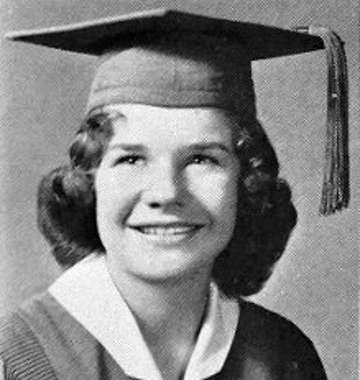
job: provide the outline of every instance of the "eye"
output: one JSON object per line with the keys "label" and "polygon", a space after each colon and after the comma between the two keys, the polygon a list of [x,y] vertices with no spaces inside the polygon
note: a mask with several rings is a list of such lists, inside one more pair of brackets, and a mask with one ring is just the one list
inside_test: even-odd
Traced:
{"label": "eye", "polygon": [[194,164],[200,165],[204,165],[208,164],[215,165],[219,164],[219,163],[218,159],[210,155],[202,154],[197,154],[192,156],[190,162]]}
{"label": "eye", "polygon": [[130,155],[125,155],[120,157],[116,159],[113,166],[126,164],[129,165],[139,165],[144,162],[145,158],[142,156],[134,154],[128,154]]}

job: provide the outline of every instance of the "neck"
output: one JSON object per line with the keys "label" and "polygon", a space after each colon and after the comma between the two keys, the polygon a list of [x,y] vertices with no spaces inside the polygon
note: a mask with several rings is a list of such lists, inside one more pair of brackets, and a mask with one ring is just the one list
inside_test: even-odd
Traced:
{"label": "neck", "polygon": [[179,366],[179,370],[185,366],[192,352],[207,304],[211,270],[198,271],[197,273],[180,279],[154,282],[150,282],[134,277],[129,278],[123,273],[117,275],[115,270],[108,268],[115,284],[135,316],[143,336],[159,367],[166,367],[168,363],[160,363],[165,357],[164,352],[168,353],[177,363],[172,363],[171,367]]}
{"label": "neck", "polygon": [[199,323],[204,313],[207,301],[210,279],[211,270],[203,270],[204,274],[199,271],[192,275],[189,275],[180,279],[173,279],[166,281],[149,281],[122,273],[118,276],[115,269],[109,268],[110,274],[116,286],[139,322],[145,329],[154,330],[165,327],[169,323],[173,326],[180,324],[186,318],[187,330],[189,327],[189,321],[193,319]]}

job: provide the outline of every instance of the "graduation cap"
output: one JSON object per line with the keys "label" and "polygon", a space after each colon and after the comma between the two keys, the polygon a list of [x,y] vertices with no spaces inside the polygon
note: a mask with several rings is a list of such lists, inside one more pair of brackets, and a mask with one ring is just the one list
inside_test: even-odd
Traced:
{"label": "graduation cap", "polygon": [[328,62],[328,98],[326,160],[320,213],[327,215],[348,206],[349,196],[348,119],[348,98],[346,60],[342,42],[336,34],[323,27],[303,27],[292,30],[257,24],[210,17],[168,9],[156,9],[142,12],[64,26],[9,33],[6,38],[40,45],[67,51],[98,56],[101,60],[94,77],[88,103],[88,110],[114,103],[139,103],[157,106],[187,107],[204,106],[224,107],[235,111],[245,119],[256,118],[255,96],[251,70],[251,61],[309,52],[325,48]]}

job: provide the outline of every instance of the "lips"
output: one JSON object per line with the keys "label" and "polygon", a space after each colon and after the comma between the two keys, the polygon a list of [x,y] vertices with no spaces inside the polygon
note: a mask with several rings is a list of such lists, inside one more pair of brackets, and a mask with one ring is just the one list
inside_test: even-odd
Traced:
{"label": "lips", "polygon": [[200,226],[196,225],[191,225],[193,226],[188,225],[190,226],[142,226],[134,227],[136,230],[146,235],[153,235],[164,236],[179,235],[191,233],[200,228]]}
{"label": "lips", "polygon": [[204,226],[199,224],[183,223],[173,223],[167,224],[155,223],[157,224],[152,224],[134,225],[130,226],[130,228],[142,234],[151,238],[179,238],[192,235]]}

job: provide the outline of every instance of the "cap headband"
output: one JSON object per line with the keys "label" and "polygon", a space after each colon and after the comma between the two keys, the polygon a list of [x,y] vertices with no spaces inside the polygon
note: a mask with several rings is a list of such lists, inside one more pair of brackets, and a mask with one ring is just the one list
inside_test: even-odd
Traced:
{"label": "cap headband", "polygon": [[95,74],[88,102],[88,110],[113,103],[140,103],[158,106],[172,106],[176,107],[197,106],[213,106],[234,109],[255,118],[255,99],[250,60],[246,58],[246,52],[239,53],[239,45],[236,50],[229,42],[197,34],[191,35],[179,35],[167,36],[166,41],[158,41],[152,44],[138,46],[105,54]]}

